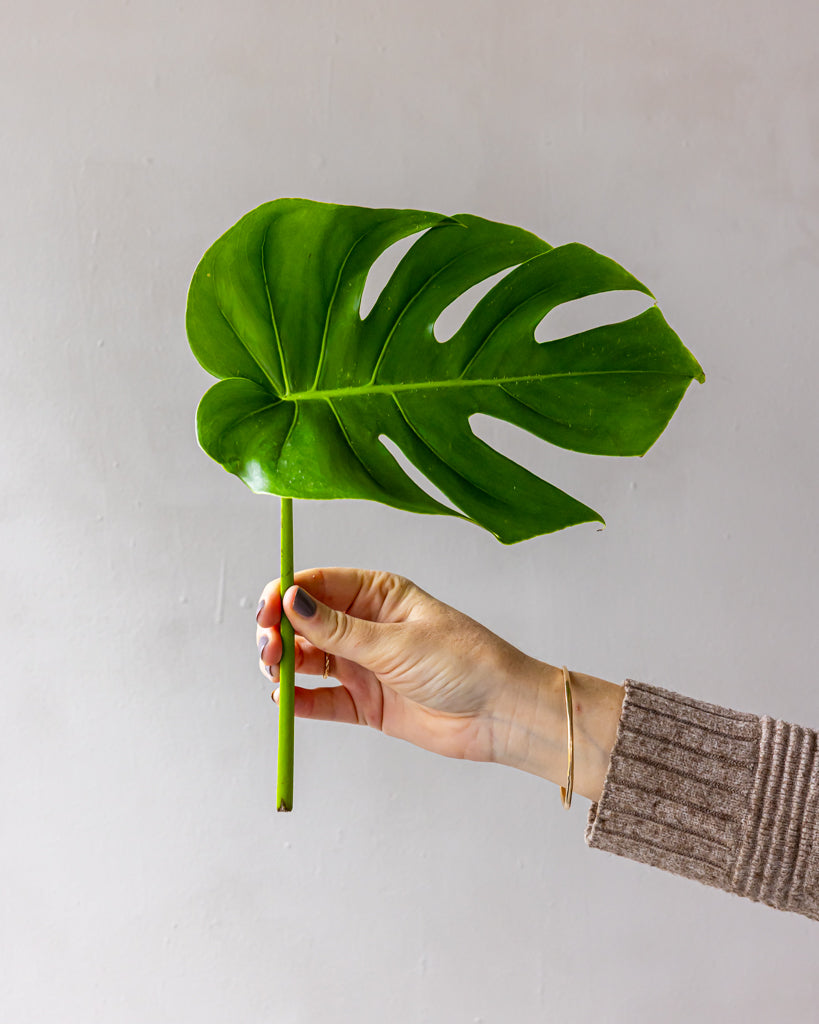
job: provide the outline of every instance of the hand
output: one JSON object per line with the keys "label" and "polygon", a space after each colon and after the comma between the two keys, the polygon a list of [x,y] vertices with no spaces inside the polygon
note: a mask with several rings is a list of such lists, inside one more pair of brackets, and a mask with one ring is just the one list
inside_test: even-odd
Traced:
{"label": "hand", "polygon": [[[295,712],[298,717],[366,724],[446,756],[486,761],[497,759],[502,738],[497,736],[496,721],[505,693],[521,675],[526,656],[465,615],[431,597],[408,580],[388,573],[350,569],[315,569],[296,574],[296,585],[285,594],[284,608],[296,632],[296,671],[308,675],[323,675],[327,651],[331,673],[341,685],[312,688],[296,687]],[[263,593],[265,604],[258,617],[257,641],[269,639],[261,654],[262,666],[276,682],[281,654],[279,580],[270,582]],[[308,616],[310,599],[315,599],[315,612]],[[299,587],[310,596],[298,598]]]}
{"label": "hand", "polygon": [[[327,665],[340,686],[295,687],[295,713],[299,717],[365,724],[429,750],[452,757],[509,764],[562,783],[566,778],[566,727],[561,670],[527,656],[467,616],[430,596],[405,578],[384,572],[334,568],[301,571],[284,597],[284,610],[296,633],[295,668],[300,674],[322,676]],[[275,683],[281,654],[279,580],[267,584],[257,619],[261,667]],[[575,701],[575,791],[585,794],[588,772],[580,762],[583,722],[594,714],[593,683],[621,692],[621,687],[573,673],[573,689],[584,697],[585,710]],[[607,728],[613,745],[617,718]],[[597,765],[600,787],[608,760],[606,750],[602,773]]]}

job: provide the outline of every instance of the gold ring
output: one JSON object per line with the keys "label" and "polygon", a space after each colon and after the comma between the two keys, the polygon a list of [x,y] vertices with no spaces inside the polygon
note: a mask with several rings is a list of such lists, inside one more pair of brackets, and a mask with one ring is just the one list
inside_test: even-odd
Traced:
{"label": "gold ring", "polygon": [[324,660],[324,669],[323,673],[322,678],[326,679],[330,674],[330,654],[325,651]]}

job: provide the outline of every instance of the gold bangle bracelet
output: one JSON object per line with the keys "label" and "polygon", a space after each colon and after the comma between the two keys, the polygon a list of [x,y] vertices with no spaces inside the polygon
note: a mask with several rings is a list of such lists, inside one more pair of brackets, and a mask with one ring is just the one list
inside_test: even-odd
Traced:
{"label": "gold bangle bracelet", "polygon": [[567,718],[567,749],[568,753],[567,782],[565,787],[560,787],[561,798],[564,809],[568,810],[571,806],[573,791],[574,767],[573,734],[573,708],[570,675],[567,666],[562,667],[563,672]]}

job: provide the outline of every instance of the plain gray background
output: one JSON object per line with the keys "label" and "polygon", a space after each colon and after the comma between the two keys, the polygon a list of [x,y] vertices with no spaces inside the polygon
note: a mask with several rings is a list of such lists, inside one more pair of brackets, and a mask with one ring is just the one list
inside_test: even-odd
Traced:
{"label": "plain gray background", "polygon": [[0,220],[2,613],[0,1019],[15,1022],[197,1024],[216,1022],[446,1022],[807,1020],[816,1012],[817,925],[584,847],[585,800],[563,813],[556,787],[505,768],[446,761],[363,729],[297,722],[296,811],[274,813],[276,711],[256,664],[253,614],[264,582],[277,574],[277,500],[253,495],[196,448],[194,406],[211,381],[189,354],[183,324],[187,285],[203,249],[249,208],[278,196],[478,214],[526,226],[555,244],[578,239],[622,262],[653,289],[668,319],[704,365],[708,383],[692,387],[672,425],[644,460],[611,461],[564,454],[499,425],[485,428],[499,446],[601,511],[608,521],[506,548],[473,526],[362,503],[298,503],[295,541],[298,565],[351,564],[399,570],[535,655],[619,681],[628,675],[734,707],[818,726],[816,601],[817,269],[819,265],[819,10],[814,2],[488,2],[366,2],[36,0],[4,7],[0,40],[3,204]]}

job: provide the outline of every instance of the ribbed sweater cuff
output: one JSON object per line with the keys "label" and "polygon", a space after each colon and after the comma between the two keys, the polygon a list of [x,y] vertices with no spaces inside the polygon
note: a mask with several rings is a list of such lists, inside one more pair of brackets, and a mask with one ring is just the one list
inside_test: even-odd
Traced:
{"label": "ribbed sweater cuff", "polygon": [[618,732],[600,801],[590,808],[586,834],[587,844],[786,910],[791,910],[819,919],[819,814],[819,758],[815,731],[720,707],[628,679]]}

